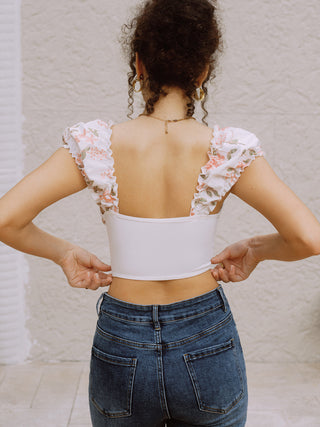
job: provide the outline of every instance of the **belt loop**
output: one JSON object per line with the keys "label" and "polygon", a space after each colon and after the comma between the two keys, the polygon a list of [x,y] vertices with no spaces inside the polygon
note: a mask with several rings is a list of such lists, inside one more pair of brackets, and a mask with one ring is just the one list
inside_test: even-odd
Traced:
{"label": "belt loop", "polygon": [[98,317],[100,313],[100,311],[101,303],[99,307],[99,304],[101,301],[104,295],[104,293],[102,293],[98,299],[97,303],[96,304],[96,310]]}
{"label": "belt loop", "polygon": [[158,305],[154,305],[152,306],[153,308],[153,314],[152,312],[153,319],[153,323],[154,327],[156,330],[160,330],[160,325],[158,317]]}
{"label": "belt loop", "polygon": [[227,304],[223,289],[221,285],[220,283],[217,289],[218,292],[222,301],[224,313],[225,312],[227,311]]}

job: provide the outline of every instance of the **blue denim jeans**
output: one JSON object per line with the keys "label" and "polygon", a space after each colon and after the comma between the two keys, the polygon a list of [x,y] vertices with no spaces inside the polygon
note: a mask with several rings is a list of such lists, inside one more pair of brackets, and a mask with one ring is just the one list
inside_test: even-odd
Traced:
{"label": "blue denim jeans", "polygon": [[248,402],[246,369],[242,348],[234,319],[221,284],[218,288],[193,298],[165,305],[137,305],[117,299],[105,293],[101,295],[101,306],[97,308],[98,319],[92,347],[89,382],[89,399],[92,427],[112,426],[116,427],[205,426],[245,427]]}

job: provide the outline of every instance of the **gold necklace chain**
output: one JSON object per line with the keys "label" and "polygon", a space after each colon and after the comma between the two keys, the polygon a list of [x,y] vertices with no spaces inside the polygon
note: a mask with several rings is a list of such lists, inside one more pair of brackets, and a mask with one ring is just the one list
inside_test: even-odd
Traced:
{"label": "gold necklace chain", "polygon": [[148,114],[143,113],[138,116],[144,116],[152,118],[166,122],[165,123],[165,133],[168,134],[168,123],[177,122],[189,119],[197,120],[193,117],[187,117],[180,119],[163,119],[153,116],[148,115]]}

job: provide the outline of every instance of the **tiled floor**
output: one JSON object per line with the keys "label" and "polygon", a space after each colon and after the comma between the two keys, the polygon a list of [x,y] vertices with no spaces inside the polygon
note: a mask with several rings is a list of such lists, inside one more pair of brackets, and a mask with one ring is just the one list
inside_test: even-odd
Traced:
{"label": "tiled floor", "polygon": [[[0,366],[0,427],[91,427],[87,397],[88,375],[88,363],[70,362],[67,363],[51,364],[35,363],[16,366]],[[320,363],[306,364],[263,364],[247,362],[247,366],[249,397],[249,409],[246,427],[320,427]]]}

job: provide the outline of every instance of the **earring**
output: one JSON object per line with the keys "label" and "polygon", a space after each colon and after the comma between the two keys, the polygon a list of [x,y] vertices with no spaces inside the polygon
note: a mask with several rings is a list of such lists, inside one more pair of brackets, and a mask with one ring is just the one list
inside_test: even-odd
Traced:
{"label": "earring", "polygon": [[[197,89],[195,95],[194,99],[195,98],[198,101],[202,101],[204,99],[205,95],[204,90],[203,91],[202,87],[201,87]],[[199,89],[199,93],[200,91],[199,96],[197,90]]]}
{"label": "earring", "polygon": [[[139,93],[142,89],[142,85],[140,81],[143,80],[143,76],[141,73],[139,80],[137,76],[135,78],[132,84],[133,88],[136,93]],[[139,81],[140,85],[140,87],[137,91],[136,89],[136,85]]]}

